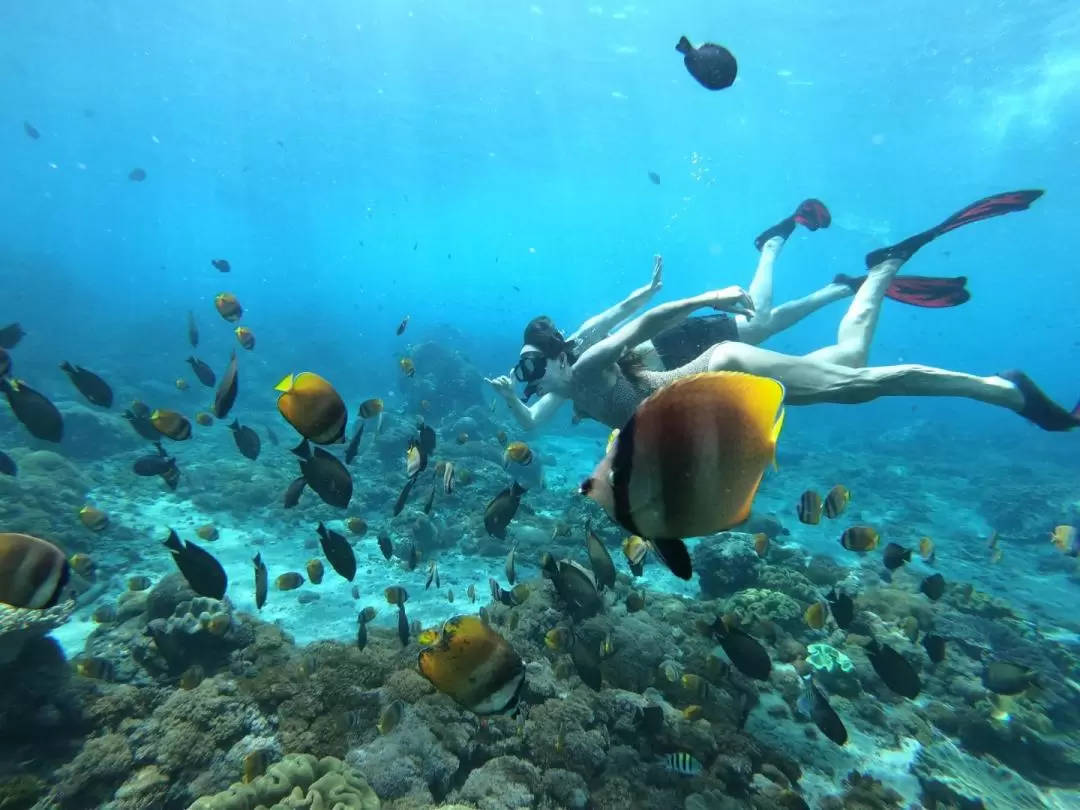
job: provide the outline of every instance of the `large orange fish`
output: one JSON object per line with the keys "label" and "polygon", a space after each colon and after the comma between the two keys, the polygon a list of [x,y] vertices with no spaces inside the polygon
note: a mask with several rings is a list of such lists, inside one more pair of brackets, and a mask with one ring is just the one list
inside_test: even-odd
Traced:
{"label": "large orange fish", "polygon": [[690,579],[693,564],[682,540],[723,531],[746,520],[766,467],[774,462],[777,439],[782,428],[784,387],[777,381],[740,372],[703,372],[679,379],[648,397],[618,434],[591,477],[581,484],[581,492],[598,503],[627,531],[647,539],[664,562],[679,578]]}

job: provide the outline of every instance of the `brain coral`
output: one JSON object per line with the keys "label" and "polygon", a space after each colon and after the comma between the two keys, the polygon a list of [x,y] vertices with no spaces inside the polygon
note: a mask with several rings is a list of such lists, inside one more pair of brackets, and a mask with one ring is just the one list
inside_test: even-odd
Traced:
{"label": "brain coral", "polygon": [[266,774],[247,784],[235,783],[222,793],[198,799],[187,810],[292,810],[296,808],[307,808],[311,810],[379,810],[380,802],[373,790],[359,775],[340,760],[332,757],[317,758],[306,754],[290,754],[270,767]]}

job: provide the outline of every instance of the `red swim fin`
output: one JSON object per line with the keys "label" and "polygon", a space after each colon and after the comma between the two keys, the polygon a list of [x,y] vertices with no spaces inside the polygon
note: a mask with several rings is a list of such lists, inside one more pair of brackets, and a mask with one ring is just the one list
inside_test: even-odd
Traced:
{"label": "red swim fin", "polygon": [[889,259],[897,259],[905,261],[911,258],[918,249],[943,234],[967,224],[984,220],[1014,212],[1025,210],[1045,193],[1041,190],[1022,190],[992,195],[979,200],[958,211],[936,226],[906,239],[896,244],[870,252],[866,257],[866,267],[871,268]]}
{"label": "red swim fin", "polygon": [[794,215],[795,222],[802,225],[812,232],[822,228],[828,228],[831,223],[831,214],[825,204],[816,198],[808,198],[799,205]]}
{"label": "red swim fin", "polygon": [[[895,278],[886,292],[887,297],[904,304],[924,308],[946,308],[958,306],[970,300],[971,294],[966,288],[967,277],[954,277],[950,278],[919,276],[900,276]],[[834,283],[846,285],[854,291],[860,288],[867,276],[852,277],[839,273],[834,279]]]}
{"label": "red swim fin", "polygon": [[971,204],[960,211],[955,213],[933,229],[934,237],[972,222],[980,221],[1010,213],[1025,210],[1045,193],[1041,190],[1021,190],[988,196]]}
{"label": "red swim fin", "polygon": [[925,308],[948,308],[958,306],[970,300],[971,294],[966,288],[967,277],[946,278],[915,276],[898,276],[892,283],[886,293],[888,298],[908,305]]}

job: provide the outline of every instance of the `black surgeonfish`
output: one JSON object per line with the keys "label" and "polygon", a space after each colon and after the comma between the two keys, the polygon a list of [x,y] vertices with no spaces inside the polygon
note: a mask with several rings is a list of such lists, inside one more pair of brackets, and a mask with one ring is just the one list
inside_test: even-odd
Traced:
{"label": "black surgeonfish", "polygon": [[177,465],[175,458],[168,455],[160,441],[155,441],[157,454],[144,456],[135,461],[133,468],[135,474],[143,477],[162,476]]}
{"label": "black surgeonfish", "polygon": [[111,409],[114,399],[113,390],[100,376],[80,366],[76,366],[66,361],[60,364],[60,368],[70,379],[78,391],[92,404]]}
{"label": "black surgeonfish", "polygon": [[0,602],[18,608],[44,609],[58,604],[66,594],[71,578],[70,565],[63,552],[52,543],[30,535],[15,533],[0,533]]}
{"label": "black surgeonfish", "polygon": [[842,746],[846,744],[848,737],[847,729],[838,714],[833,708],[824,694],[818,689],[813,680],[813,673],[809,673],[803,677],[803,690],[798,700],[798,709],[813,722],[827,738],[838,745]]}
{"label": "black surgeonfish", "polygon": [[889,689],[900,696],[911,699],[917,697],[921,690],[921,682],[915,668],[899,653],[891,647],[881,644],[874,639],[867,647],[867,655],[874,670]]}
{"label": "black surgeonfish", "polygon": [[54,404],[46,397],[23,382],[0,377],[0,386],[16,418],[35,438],[56,443],[62,441],[64,429],[62,416]]}
{"label": "black surgeonfish", "polygon": [[13,365],[11,357],[7,350],[0,348],[0,377],[5,377],[10,375],[12,371]]}
{"label": "black surgeonfish", "polygon": [[745,521],[766,468],[774,462],[777,442],[783,423],[783,386],[774,380],[738,372],[723,371],[691,374],[659,389],[638,406],[623,428],[612,437],[604,457],[579,491],[602,506],[611,518],[627,531],[650,541],[653,551],[677,577],[690,580],[693,564],[683,540],[726,530]]}
{"label": "black surgeonfish", "polygon": [[267,601],[268,589],[268,571],[266,566],[261,557],[261,553],[257,553],[253,559],[255,583],[255,600],[257,609],[261,610]]}
{"label": "black surgeonfish", "polygon": [[234,420],[228,428],[232,431],[235,444],[242,455],[251,460],[257,460],[261,449],[261,441],[257,433],[251,428],[240,424],[238,420]]}
{"label": "black surgeonfish", "polygon": [[236,352],[233,350],[229,364],[216,390],[212,411],[214,416],[218,419],[224,419],[235,403],[238,391],[238,369]]}
{"label": "black surgeonfish", "polygon": [[393,514],[395,517],[401,513],[407,501],[412,489],[416,482],[419,476],[418,472],[409,477],[398,497],[393,508]]}
{"label": "black surgeonfish", "polygon": [[354,579],[357,567],[355,554],[352,547],[344,536],[327,528],[321,521],[316,527],[323,553],[334,570],[341,576],[350,581]]}
{"label": "black surgeonfish", "polygon": [[585,533],[587,551],[592,569],[599,589],[614,589],[616,581],[616,571],[612,558],[600,538],[592,529],[591,525],[587,524]]}
{"label": "black surgeonfish", "polygon": [[345,455],[345,462],[347,465],[351,464],[358,454],[362,437],[364,432],[365,422],[361,420],[353,436],[350,440],[346,448]]}
{"label": "black surgeonfish", "polygon": [[516,514],[522,496],[527,490],[514,481],[511,486],[498,493],[486,507],[484,515],[484,526],[489,535],[506,541],[506,530]]}
{"label": "black surgeonfish", "polygon": [[12,323],[8,325],[0,328],[0,349],[10,350],[15,348],[26,335],[19,323]]}
{"label": "black surgeonfish", "polygon": [[299,457],[300,471],[307,485],[327,504],[340,508],[347,508],[353,493],[353,482],[347,467],[337,458],[319,446],[313,448],[308,440],[304,439],[292,452]]}
{"label": "black surgeonfish", "polygon": [[1040,688],[1039,673],[1026,666],[1007,661],[991,661],[985,668],[982,675],[982,683],[987,689],[996,694],[1006,696],[1013,696],[1021,694],[1032,687]]}
{"label": "black surgeonfish", "polygon": [[134,430],[143,438],[154,443],[158,443],[162,435],[155,426],[150,418],[150,410],[143,413],[138,413],[132,409],[127,409],[122,415],[131,425]]}
{"label": "black surgeonfish", "polygon": [[686,36],[682,36],[676,46],[677,52],[683,55],[686,69],[697,82],[707,89],[714,91],[726,89],[734,83],[738,70],[737,61],[728,49],[712,43],[705,43],[696,49]]}
{"label": "black surgeonfish", "polygon": [[214,556],[197,545],[188,541],[182,541],[174,530],[170,528],[168,538],[163,544],[169,549],[178,568],[193,590],[199,595],[220,600],[224,597],[228,582],[226,573],[220,563]]}
{"label": "black surgeonfish", "polygon": [[853,599],[848,595],[833,588],[827,595],[826,599],[833,617],[840,629],[846,629],[854,621],[855,607]]}
{"label": "black surgeonfish", "polygon": [[765,681],[769,679],[771,672],[771,661],[765,647],[753,637],[738,628],[729,626],[719,617],[710,628],[712,634],[736,668],[745,675],[755,679]]}
{"label": "black surgeonfish", "polygon": [[579,637],[578,633],[571,631],[572,646],[570,652],[577,674],[584,684],[594,691],[600,691],[602,687],[602,676],[600,666],[600,639],[590,640]]}
{"label": "black surgeonfish", "polygon": [[290,509],[298,505],[301,496],[306,485],[305,479],[302,475],[292,481],[286,491],[284,497],[284,509]]}
{"label": "black surgeonfish", "polygon": [[186,361],[191,367],[198,380],[206,387],[213,387],[217,381],[216,374],[209,365],[200,359],[192,355],[188,357]]}
{"label": "black surgeonfish", "polygon": [[197,348],[199,340],[199,335],[193,312],[188,310],[187,331],[188,339],[192,348]]}

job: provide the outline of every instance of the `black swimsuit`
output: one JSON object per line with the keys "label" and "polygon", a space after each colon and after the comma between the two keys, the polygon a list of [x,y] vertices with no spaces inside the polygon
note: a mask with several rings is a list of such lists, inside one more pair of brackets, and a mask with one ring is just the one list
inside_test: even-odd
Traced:
{"label": "black swimsuit", "polygon": [[726,314],[715,314],[688,318],[684,322],[661,332],[652,339],[652,343],[665,369],[671,370],[684,366],[697,358],[710,347],[722,342],[739,342],[738,324],[735,318]]}

